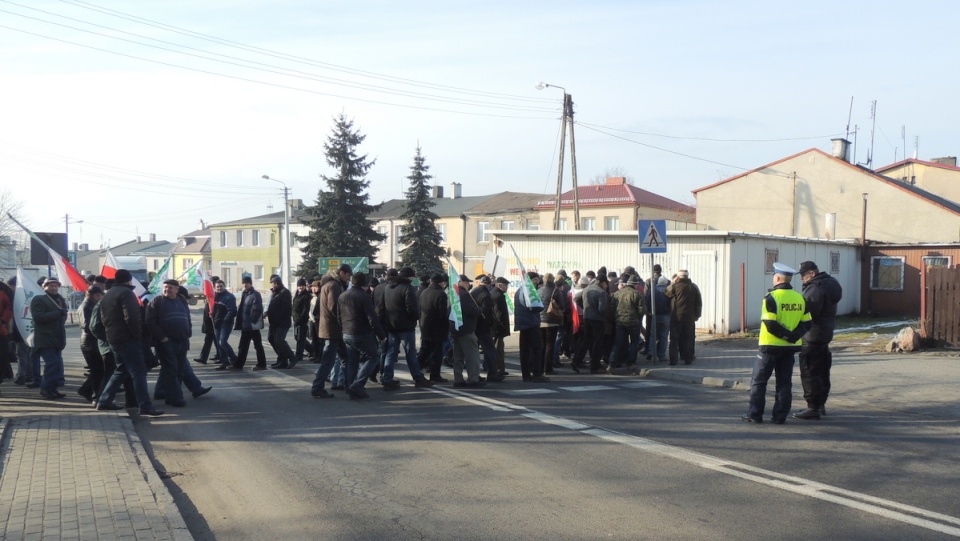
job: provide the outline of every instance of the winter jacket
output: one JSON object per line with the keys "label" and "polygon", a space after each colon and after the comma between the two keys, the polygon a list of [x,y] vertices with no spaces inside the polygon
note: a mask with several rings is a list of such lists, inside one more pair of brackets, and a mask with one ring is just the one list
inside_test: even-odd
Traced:
{"label": "winter jacket", "polygon": [[702,297],[699,288],[688,278],[678,278],[677,281],[671,284],[665,289],[664,294],[670,301],[670,313],[674,320],[683,322],[696,321],[701,317],[702,307]]}
{"label": "winter jacket", "polygon": [[528,329],[540,327],[540,313],[545,309],[542,307],[527,307],[524,301],[523,289],[521,285],[514,294],[514,330],[519,332]]}
{"label": "winter jacket", "polygon": [[[538,293],[544,305],[544,309],[540,313],[541,322],[554,325],[560,325],[564,323],[564,319],[569,309],[567,301],[567,297],[564,293],[562,287],[556,287],[556,285],[548,285],[544,284],[539,288]],[[555,300],[564,312],[564,316],[557,318],[550,315],[547,310],[552,300]]]}
{"label": "winter jacket", "polygon": [[481,314],[478,318],[476,332],[479,335],[486,335],[491,333],[494,318],[493,307],[493,301],[488,286],[482,284],[470,290],[470,295],[476,303],[481,308]]}
{"label": "winter jacket", "polygon": [[806,306],[812,318],[812,327],[803,337],[804,342],[824,344],[828,343],[832,340],[836,323],[837,305],[842,297],[842,287],[836,279],[824,272],[820,272],[807,282],[803,284],[802,293],[806,302]]}
{"label": "winter jacket", "polygon": [[641,327],[644,311],[642,294],[632,285],[625,285],[610,297],[611,307],[611,311],[614,313],[616,325],[631,328],[636,328]]}
{"label": "winter jacket", "polygon": [[499,288],[495,288],[491,293],[491,297],[493,304],[493,317],[492,330],[494,338],[501,338],[510,336],[511,332],[510,325],[510,317],[509,308],[507,302],[506,293],[502,292]]}
{"label": "winter jacket", "polygon": [[337,299],[339,323],[344,335],[365,335],[374,334],[382,341],[386,336],[375,311],[372,297],[361,288],[354,287],[342,293]]}
{"label": "winter jacket", "polygon": [[225,326],[232,329],[237,315],[237,301],[235,295],[226,290],[215,295],[215,305],[213,319],[215,329],[219,329]]}
{"label": "winter jacket", "polygon": [[155,344],[161,343],[164,338],[180,341],[188,341],[192,334],[192,322],[189,308],[185,299],[178,296],[172,300],[160,295],[151,299],[146,309],[146,329],[152,337]]}
{"label": "winter jacket", "polygon": [[449,322],[451,336],[456,337],[467,336],[476,332],[478,318],[481,317],[482,311],[466,289],[462,288],[457,285],[453,285],[458,295],[462,312],[463,324],[456,330],[453,320]]}
{"label": "winter jacket", "polygon": [[338,308],[337,303],[339,297],[344,290],[344,286],[339,279],[329,273],[321,279],[321,285],[319,293],[319,317],[318,334],[319,338],[327,339],[342,340],[342,330],[338,321],[337,312]]}
{"label": "winter jacket", "polygon": [[655,289],[655,300],[656,316],[665,316],[670,315],[670,299],[664,294],[669,283],[664,283],[665,279],[659,281],[657,286],[653,288],[648,287],[644,299],[644,307],[648,316],[651,312],[651,289]]}
{"label": "winter jacket", "polygon": [[80,345],[81,349],[92,349],[98,347],[97,340],[90,332],[90,322],[94,306],[97,304],[88,297],[83,300],[77,311],[78,321],[81,331]]}
{"label": "winter jacket", "polygon": [[34,324],[33,349],[52,349],[63,350],[66,345],[65,323],[68,311],[64,298],[60,294],[52,295],[46,293],[34,296],[31,300],[30,309]]}
{"label": "winter jacket", "polygon": [[263,319],[264,313],[262,299],[262,295],[255,289],[251,288],[248,290],[244,290],[242,294],[234,328],[234,330],[248,331],[263,329]]}
{"label": "winter jacket", "polygon": [[266,316],[267,320],[271,326],[286,328],[292,327],[292,300],[290,291],[285,287],[281,286],[276,289],[271,289],[272,295],[267,309]]}
{"label": "winter jacket", "polygon": [[296,293],[292,301],[292,317],[294,326],[306,325],[309,321],[311,301],[313,297],[311,292],[307,289]]}
{"label": "winter jacket", "polygon": [[100,302],[101,317],[107,336],[107,342],[111,344],[124,344],[130,342],[142,342],[143,330],[141,311],[141,307],[133,290],[133,286],[120,284],[116,284],[106,292]]}
{"label": "winter jacket", "polygon": [[10,328],[10,322],[14,320],[13,307],[13,298],[14,292],[5,287],[3,290],[0,290],[0,336],[7,336]]}
{"label": "winter jacket", "polygon": [[382,304],[379,314],[386,330],[390,332],[407,332],[415,330],[420,317],[419,308],[416,289],[408,278],[398,277],[387,285],[380,300]]}
{"label": "winter jacket", "polygon": [[598,282],[593,282],[583,290],[582,299],[583,297],[583,315],[585,319],[603,321],[607,319],[608,313],[608,294]]}
{"label": "winter jacket", "polygon": [[447,293],[439,284],[431,283],[420,295],[420,330],[422,338],[437,341],[445,341],[449,335],[449,307]]}

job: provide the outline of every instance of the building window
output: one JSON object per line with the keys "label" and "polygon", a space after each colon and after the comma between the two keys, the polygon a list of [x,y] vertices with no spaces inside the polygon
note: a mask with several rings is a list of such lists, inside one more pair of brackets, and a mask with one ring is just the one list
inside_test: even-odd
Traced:
{"label": "building window", "polygon": [[608,217],[610,216],[604,218],[604,229],[608,231],[618,231],[620,227],[620,222],[619,217]]}
{"label": "building window", "polygon": [[159,260],[155,258],[152,261],[153,270],[156,271],[158,270],[159,264]]}
{"label": "building window", "polygon": [[243,245],[243,230],[237,230],[236,233],[236,246],[238,247],[242,247]]}
{"label": "building window", "polygon": [[378,226],[377,232],[382,236],[382,240],[380,242],[381,245],[385,245],[389,243],[388,227],[384,226]]}
{"label": "building window", "polygon": [[526,230],[540,230],[540,224],[538,223],[529,223],[528,222]]}
{"label": "building window", "polygon": [[289,234],[289,242],[288,246],[293,246],[297,244],[297,235],[296,233],[291,231]]}
{"label": "building window", "polygon": [[227,245],[227,235],[226,231],[220,231],[219,233],[220,243],[220,247],[226,247]]}
{"label": "building window", "polygon": [[276,236],[277,236],[276,232],[272,231],[270,233],[270,245],[275,247],[276,243]]}
{"label": "building window", "polygon": [[263,280],[264,276],[263,275],[264,267],[261,265],[255,265],[254,267],[253,278],[255,280]]}
{"label": "building window", "polygon": [[501,224],[501,229],[504,230],[514,230],[515,228],[515,222],[511,220],[509,221],[502,221]]}
{"label": "building window", "polygon": [[186,270],[190,268],[194,265],[194,260],[189,258],[185,258],[184,260],[183,258],[182,270]]}
{"label": "building window", "polygon": [[394,235],[394,240],[395,244],[399,245],[400,243],[400,239],[402,235],[402,225],[397,225],[395,226]]}
{"label": "building window", "polygon": [[904,257],[875,256],[877,257],[871,257],[870,274],[870,288],[874,290],[903,291],[904,266]]}
{"label": "building window", "polygon": [[584,231],[593,231],[596,229],[595,218],[590,217],[588,218],[582,218],[582,225],[581,229]]}
{"label": "building window", "polygon": [[779,249],[765,249],[765,274],[774,274],[773,264],[778,261],[779,255]]}
{"label": "building window", "polygon": [[927,268],[934,267],[949,267],[952,259],[948,256],[923,256],[922,259],[924,264]]}
{"label": "building window", "polygon": [[446,224],[440,223],[442,224],[436,224],[437,230],[440,237],[440,244],[447,244],[447,231]]}
{"label": "building window", "polygon": [[839,274],[840,270],[840,252],[830,252],[830,274],[835,274],[833,275]]}
{"label": "building window", "polygon": [[566,231],[567,229],[567,219],[565,218],[560,218],[558,221],[558,230],[561,231]]}
{"label": "building window", "polygon": [[490,222],[487,221],[477,222],[477,243],[488,243],[490,240],[490,235],[489,230]]}
{"label": "building window", "polygon": [[231,287],[231,269],[226,267],[221,267],[220,277],[227,287]]}
{"label": "building window", "polygon": [[253,229],[252,232],[252,246],[256,246],[254,247],[260,246],[260,230],[258,229]]}

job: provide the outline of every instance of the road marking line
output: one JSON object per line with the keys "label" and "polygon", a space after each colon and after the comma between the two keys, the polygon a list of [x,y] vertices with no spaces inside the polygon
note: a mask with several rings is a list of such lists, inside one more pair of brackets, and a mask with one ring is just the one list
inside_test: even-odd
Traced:
{"label": "road marking line", "polygon": [[667,386],[668,384],[663,382],[655,381],[640,381],[636,382],[632,382],[628,383],[618,384],[619,387],[626,388],[641,388],[652,387]]}
{"label": "road marking line", "polygon": [[541,388],[527,388],[529,389],[524,389],[508,390],[500,391],[506,394],[517,395],[544,394],[558,393],[558,391],[553,389]]}
{"label": "road marking line", "polygon": [[617,388],[612,386],[602,385],[584,385],[586,386],[581,386],[559,387],[559,388],[567,391],[576,392],[588,392],[610,390],[614,390]]}

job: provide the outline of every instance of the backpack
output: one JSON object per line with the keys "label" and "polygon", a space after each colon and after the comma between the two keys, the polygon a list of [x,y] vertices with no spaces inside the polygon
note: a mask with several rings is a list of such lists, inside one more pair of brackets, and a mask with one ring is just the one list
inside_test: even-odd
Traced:
{"label": "backpack", "polygon": [[91,311],[90,321],[88,326],[91,334],[96,338],[102,341],[107,341],[105,327],[102,320],[100,307],[100,303],[98,302]]}

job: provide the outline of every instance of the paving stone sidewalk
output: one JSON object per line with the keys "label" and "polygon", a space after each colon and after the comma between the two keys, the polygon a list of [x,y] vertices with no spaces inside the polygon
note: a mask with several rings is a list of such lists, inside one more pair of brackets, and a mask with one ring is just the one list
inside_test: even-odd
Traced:
{"label": "paving stone sidewalk", "polygon": [[96,412],[88,405],[64,408],[46,407],[62,404],[41,400],[34,389],[4,385],[0,402],[0,498],[0,538],[7,541],[36,539],[89,540],[187,540],[192,538],[170,494],[152,466],[127,413]]}

